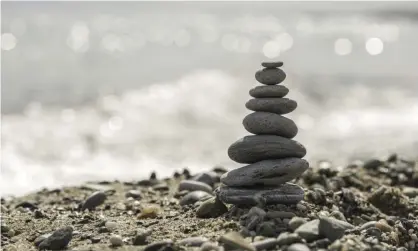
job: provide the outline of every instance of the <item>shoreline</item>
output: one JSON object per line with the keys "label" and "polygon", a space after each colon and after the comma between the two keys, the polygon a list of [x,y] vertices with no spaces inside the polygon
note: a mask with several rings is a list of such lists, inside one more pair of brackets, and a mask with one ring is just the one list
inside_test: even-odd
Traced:
{"label": "shoreline", "polygon": [[[305,189],[305,199],[295,205],[281,205],[240,208],[220,202],[207,192],[179,191],[179,183],[190,178],[211,185],[213,189],[219,186],[219,178],[226,170],[219,167],[200,173],[191,173],[186,169],[166,178],[160,179],[153,173],[149,179],[129,182],[115,181],[89,182],[81,185],[39,190],[26,195],[7,199],[2,198],[1,239],[2,251],[38,250],[35,243],[44,247],[49,242],[38,238],[45,234],[61,231],[61,242],[68,241],[67,250],[231,250],[235,249],[248,250],[285,250],[369,250],[386,250],[401,251],[418,250],[418,162],[400,159],[396,154],[382,160],[373,159],[362,163],[352,163],[341,169],[328,162],[315,163],[299,178],[293,181]],[[86,203],[98,203],[92,207]],[[70,225],[71,229],[61,230]]]}

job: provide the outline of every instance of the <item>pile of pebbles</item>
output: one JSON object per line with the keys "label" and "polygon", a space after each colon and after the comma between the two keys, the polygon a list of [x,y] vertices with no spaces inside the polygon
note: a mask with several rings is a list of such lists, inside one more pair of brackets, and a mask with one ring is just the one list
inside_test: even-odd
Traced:
{"label": "pile of pebbles", "polygon": [[[398,157],[391,156],[384,160],[357,161],[342,168],[325,161],[312,165],[295,183],[306,188],[305,199],[294,204],[261,205],[245,207],[238,205],[226,206],[214,193],[220,186],[221,178],[228,170],[218,167],[206,172],[193,174],[186,169],[182,172],[177,172],[170,178],[158,179],[154,172],[148,179],[132,182],[106,181],[52,190],[45,189],[19,198],[3,198],[1,202],[1,250],[9,251],[32,250],[122,250],[126,251],[183,250],[207,251],[214,250],[245,250],[322,251],[326,250],[339,251],[345,250],[410,251],[418,250],[418,184],[413,182],[418,174],[418,165],[414,162],[404,160]],[[389,175],[384,169],[389,169],[393,172]]]}
{"label": "pile of pebbles", "polygon": [[306,155],[306,148],[298,142],[291,139],[297,135],[298,129],[294,121],[282,115],[295,111],[298,102],[284,97],[289,93],[289,89],[280,84],[286,79],[286,73],[278,67],[284,66],[282,62],[265,62],[261,65],[265,68],[255,73],[255,79],[263,85],[251,89],[249,93],[253,98],[246,103],[246,108],[254,112],[243,118],[243,124],[246,130],[254,135],[246,136],[231,145],[228,150],[228,154],[231,159],[239,163],[250,164],[231,171],[221,177],[222,186],[217,189],[217,195],[224,203],[239,205],[278,204],[295,204],[304,198],[304,191],[300,186],[288,182],[299,176],[308,169],[309,163],[302,158]]}

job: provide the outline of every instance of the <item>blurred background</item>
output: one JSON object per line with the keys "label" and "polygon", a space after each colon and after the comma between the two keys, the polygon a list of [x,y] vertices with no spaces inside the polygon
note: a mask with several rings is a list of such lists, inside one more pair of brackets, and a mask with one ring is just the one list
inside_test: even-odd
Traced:
{"label": "blurred background", "polygon": [[2,105],[1,164],[1,193],[18,195],[45,187],[75,184],[92,180],[129,180],[145,178],[155,169],[161,178],[185,167],[195,172],[219,165],[232,168],[240,166],[228,159],[227,149],[234,141],[247,134],[241,123],[248,111],[243,104],[249,99],[248,90],[257,85],[254,76],[262,61],[284,60],[284,69],[288,76],[284,83],[290,90],[288,97],[298,101],[298,109],[287,116],[298,124],[299,132],[295,139],[305,145],[308,151],[306,158],[313,163],[326,158],[339,165],[351,160],[383,156],[395,152],[405,157],[417,158],[418,151],[418,2],[157,2],[2,2],[1,21],[1,101]]}

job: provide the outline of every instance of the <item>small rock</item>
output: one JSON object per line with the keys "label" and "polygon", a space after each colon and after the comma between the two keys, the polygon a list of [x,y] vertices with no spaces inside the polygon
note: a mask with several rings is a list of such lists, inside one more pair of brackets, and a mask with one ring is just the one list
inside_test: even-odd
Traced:
{"label": "small rock", "polygon": [[199,247],[204,243],[208,241],[208,239],[200,236],[201,237],[189,237],[181,240],[176,243],[180,245],[182,246],[195,247]]}
{"label": "small rock", "polygon": [[143,251],[160,251],[173,250],[173,248],[172,248],[174,244],[172,240],[164,240],[162,241],[154,242],[154,243],[147,245]]}
{"label": "small rock", "polygon": [[224,245],[233,248],[231,249],[245,250],[252,251],[256,251],[255,247],[248,243],[246,241],[239,233],[235,232],[230,232],[220,237],[219,242],[223,243]]}
{"label": "small rock", "polygon": [[301,237],[297,234],[296,233],[282,232],[278,237],[277,239],[278,245],[282,246],[285,245],[290,245],[294,243],[299,243],[303,241]]}
{"label": "small rock", "polygon": [[46,233],[48,234],[44,234],[38,237],[34,240],[34,245],[37,247],[46,239],[52,235],[52,233]]}
{"label": "small rock", "polygon": [[180,201],[180,205],[183,206],[196,203],[198,201],[206,200],[207,199],[213,197],[212,195],[206,192],[202,191],[193,191],[184,196]]}
{"label": "small rock", "polygon": [[289,158],[293,157],[298,158],[303,158],[306,154],[306,148],[296,141],[282,137],[273,135],[253,135],[251,136],[246,136],[237,141],[231,145],[228,149],[228,156],[233,160],[239,163],[255,163],[261,161],[276,159]]}
{"label": "small rock", "polygon": [[379,229],[383,232],[389,232],[393,231],[393,228],[389,225],[388,225],[386,221],[382,220],[378,220],[380,221],[376,222],[375,227]]}
{"label": "small rock", "polygon": [[83,210],[87,210],[85,209],[92,210],[96,208],[96,207],[101,205],[102,204],[103,204],[106,199],[106,195],[104,192],[100,191],[96,191],[87,198],[83,204],[82,209]]}
{"label": "small rock", "polygon": [[72,238],[73,228],[71,227],[65,227],[59,229],[55,231],[48,237],[41,242],[38,247],[41,250],[60,250],[65,249],[68,245]]}
{"label": "small rock", "polygon": [[278,68],[266,68],[256,72],[255,75],[256,80],[261,83],[267,85],[275,85],[280,83],[284,81],[286,77],[286,75],[284,71]]}
{"label": "small rock", "polygon": [[414,198],[418,197],[418,188],[410,187],[404,187],[402,190],[403,194],[404,194],[410,198]]}
{"label": "small rock", "polygon": [[332,242],[340,238],[344,235],[346,230],[355,228],[354,227],[354,226],[349,223],[330,217],[320,217],[319,228],[319,234],[325,237],[326,237]]}
{"label": "small rock", "polygon": [[249,205],[270,204],[294,204],[300,202],[304,197],[304,192],[302,188],[297,185],[289,183],[288,183],[272,188],[267,187],[261,188],[243,188],[222,186],[218,187],[215,191],[218,198],[224,202],[229,204],[242,205],[251,206]]}
{"label": "small rock", "polygon": [[376,223],[378,222],[375,221],[371,221],[364,223],[360,228],[360,230],[364,230],[372,227],[376,227]]}
{"label": "small rock", "polygon": [[268,250],[273,249],[278,245],[278,240],[275,238],[268,238],[263,240],[254,242],[252,244],[257,251]]}
{"label": "small rock", "polygon": [[161,212],[161,208],[157,205],[149,205],[144,207],[143,207],[140,214],[137,216],[140,218],[153,218],[157,217],[160,212]]}
{"label": "small rock", "polygon": [[281,136],[287,138],[292,138],[296,136],[298,129],[294,121],[290,119],[280,115],[274,113],[264,112],[253,112],[248,115],[243,119],[243,123],[244,127],[248,132],[259,135],[264,134]]}
{"label": "small rock", "polygon": [[296,243],[288,247],[287,251],[310,251],[310,248],[304,244]]}
{"label": "small rock", "polygon": [[132,241],[133,243],[133,245],[144,245],[148,244],[147,239],[147,237],[151,235],[152,231],[153,230],[147,229],[138,229],[135,236]]}
{"label": "small rock", "polygon": [[228,209],[218,198],[214,197],[206,200],[199,206],[197,210],[196,215],[198,218],[214,218],[219,216],[227,212],[229,210]]}
{"label": "small rock", "polygon": [[291,219],[296,216],[295,215],[293,212],[280,211],[276,211],[272,210],[266,213],[266,216],[269,218],[276,219],[274,218],[286,219],[284,218]]}
{"label": "small rock", "polygon": [[266,221],[257,226],[257,232],[256,230],[257,235],[259,235],[269,237],[275,237],[276,235],[276,229],[275,224],[274,222]]}
{"label": "small rock", "polygon": [[308,162],[303,159],[297,158],[281,158],[283,159],[268,160],[264,160],[232,170],[222,175],[221,182],[226,185],[231,187],[254,186],[261,184],[265,186],[276,186],[287,182],[299,176],[309,168]]}
{"label": "small rock", "polygon": [[36,204],[31,202],[25,201],[19,203],[14,207],[17,208],[21,208],[19,207],[23,208],[28,209],[33,211],[34,210],[38,209],[37,205],[34,205]]}
{"label": "small rock", "polygon": [[223,247],[218,246],[216,243],[211,242],[207,242],[201,245],[203,246],[200,247],[200,251],[224,251]]}
{"label": "small rock", "polygon": [[281,98],[285,96],[289,93],[289,89],[286,87],[282,85],[272,85],[268,86],[257,86],[249,91],[250,96],[254,97],[255,98]]}
{"label": "small rock", "polygon": [[279,61],[275,62],[262,62],[262,64],[261,65],[266,68],[278,68],[282,66],[283,66],[283,62]]}
{"label": "small rock", "polygon": [[320,220],[318,219],[317,219],[308,222],[298,227],[295,231],[295,233],[296,233],[304,239],[309,242],[319,239],[319,224]]}
{"label": "small rock", "polygon": [[212,187],[214,186],[214,181],[212,177],[212,176],[207,173],[202,173],[200,174],[199,174],[193,177],[192,180],[202,182]]}
{"label": "small rock", "polygon": [[105,227],[110,231],[113,231],[117,229],[118,226],[116,222],[108,221],[105,223]]}
{"label": "small rock", "polygon": [[191,191],[204,191],[208,193],[212,193],[212,187],[202,182],[190,180],[184,180],[180,182],[178,191],[186,190]]}
{"label": "small rock", "polygon": [[99,236],[94,236],[90,238],[90,240],[93,244],[98,243],[101,241],[101,237]]}
{"label": "small rock", "polygon": [[245,107],[250,110],[256,112],[266,112],[278,114],[280,115],[287,114],[293,111],[297,108],[297,102],[294,100],[286,98],[253,98],[246,102]]}
{"label": "small rock", "polygon": [[123,245],[123,241],[121,236],[119,235],[112,235],[110,238],[110,242],[112,246],[116,247],[121,246]]}
{"label": "small rock", "polygon": [[366,162],[365,162],[363,167],[367,169],[376,169],[382,165],[383,165],[383,162],[377,159],[373,159],[371,160],[370,160]]}
{"label": "small rock", "polygon": [[126,195],[127,198],[131,197],[132,198],[137,199],[141,199],[142,197],[142,195],[140,191],[136,190],[131,190],[127,192]]}
{"label": "small rock", "polygon": [[344,214],[339,211],[332,211],[330,215],[331,216],[339,220],[341,220],[347,222],[346,218],[345,218]]}
{"label": "small rock", "polygon": [[153,190],[158,191],[167,191],[169,190],[169,186],[165,183],[159,183],[161,184],[157,184],[153,186],[152,185]]}
{"label": "small rock", "polygon": [[303,218],[299,217],[292,217],[294,218],[290,218],[292,219],[290,220],[288,225],[291,230],[294,231],[300,226],[308,222]]}

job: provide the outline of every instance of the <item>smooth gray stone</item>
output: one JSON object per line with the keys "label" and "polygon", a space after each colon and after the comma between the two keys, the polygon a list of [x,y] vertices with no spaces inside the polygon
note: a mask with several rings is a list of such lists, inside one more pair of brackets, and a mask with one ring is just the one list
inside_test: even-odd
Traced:
{"label": "smooth gray stone", "polygon": [[253,135],[251,136],[246,136],[237,141],[231,145],[228,149],[228,156],[233,160],[239,163],[247,163],[249,164],[264,160],[273,159],[289,158],[292,157],[301,158],[306,155],[306,151],[305,147],[296,141],[279,136],[271,135]]}
{"label": "smooth gray stone", "polygon": [[319,231],[319,219],[315,219],[315,220],[310,221],[298,227],[294,232],[296,233],[304,239],[309,242],[317,240],[320,236]]}
{"label": "smooth gray stone", "polygon": [[275,85],[280,83],[284,81],[286,77],[286,73],[282,70],[278,68],[265,68],[261,70],[260,70],[255,73],[255,77],[257,81],[263,84],[268,85]]}
{"label": "smooth gray stone", "polygon": [[221,182],[228,186],[234,187],[255,186],[259,185],[272,186],[283,184],[299,176],[309,168],[309,164],[306,160],[298,158],[283,158],[285,159],[265,160],[232,170],[225,174],[221,178]]}
{"label": "smooth gray stone", "polygon": [[177,242],[178,245],[183,246],[195,247],[199,247],[204,243],[208,241],[210,241],[206,238],[201,236],[196,236],[198,237],[189,237],[181,240]]}
{"label": "smooth gray stone", "polygon": [[180,182],[178,190],[180,191],[184,190],[193,191],[203,191],[207,192],[211,194],[212,192],[212,187],[203,182],[190,180],[184,180]]}
{"label": "smooth gray stone", "polygon": [[245,105],[247,109],[254,111],[275,113],[280,115],[289,113],[293,111],[297,108],[297,102],[291,99],[285,98],[253,98],[255,99],[250,99]]}
{"label": "smooth gray stone", "polygon": [[293,244],[287,248],[287,251],[310,251],[310,248],[304,244],[298,243],[294,243],[296,244]]}
{"label": "smooth gray stone", "polygon": [[207,192],[203,191],[192,191],[194,192],[190,192],[182,198],[181,199],[179,204],[182,206],[183,206],[196,203],[198,201],[204,200],[212,197],[212,195]]}
{"label": "smooth gray stone", "polygon": [[214,197],[215,198],[210,198],[204,201],[198,208],[196,212],[196,216],[199,218],[214,218],[219,216],[227,212],[229,210],[228,209],[218,198]]}
{"label": "smooth gray stone", "polygon": [[105,193],[101,191],[97,191],[93,193],[92,193],[84,202],[82,206],[82,211],[86,210],[87,209],[92,210],[104,203],[107,197]]}
{"label": "smooth gray stone", "polygon": [[254,97],[255,98],[281,98],[285,96],[289,93],[289,89],[286,87],[282,85],[272,85],[268,86],[264,85],[265,86],[257,86],[249,91],[250,96]]}
{"label": "smooth gray stone", "polygon": [[302,242],[302,238],[297,234],[295,233],[283,232],[277,237],[278,245],[282,246],[285,245],[290,245],[294,243]]}
{"label": "smooth gray stone", "polygon": [[260,198],[266,204],[296,204],[304,198],[304,192],[302,188],[297,185],[289,183],[288,183],[275,187],[263,187],[241,188],[221,186],[215,190],[217,197],[225,203],[229,204],[242,205],[253,206],[259,204]]}
{"label": "smooth gray stone", "polygon": [[66,248],[72,239],[73,235],[73,228],[71,227],[64,227],[55,231],[49,236],[41,242],[38,246],[39,250],[62,250]]}
{"label": "smooth gray stone", "polygon": [[278,240],[275,238],[268,238],[260,241],[254,242],[252,244],[255,248],[257,251],[266,250],[274,249],[278,244]]}
{"label": "smooth gray stone", "polygon": [[202,182],[207,184],[212,187],[213,187],[214,183],[213,177],[210,174],[206,173],[200,173],[190,179],[192,180]]}
{"label": "smooth gray stone", "polygon": [[298,129],[294,121],[290,119],[280,115],[274,113],[266,112],[254,112],[247,115],[243,120],[243,125],[246,130],[251,133],[259,135],[263,135],[264,134],[281,136],[287,138],[292,138],[297,135]]}
{"label": "smooth gray stone", "polygon": [[262,62],[261,65],[266,68],[277,68],[283,66],[283,62],[279,61],[275,61],[277,62]]}
{"label": "smooth gray stone", "polygon": [[319,226],[319,234],[327,238],[332,242],[340,238],[344,235],[345,231],[349,229],[353,229],[354,227],[353,225],[347,222],[343,221],[330,217],[320,217]]}
{"label": "smooth gray stone", "polygon": [[235,232],[229,232],[219,238],[219,242],[224,244],[234,250],[236,249],[239,250],[256,251],[255,247],[254,247],[243,238],[239,233]]}

